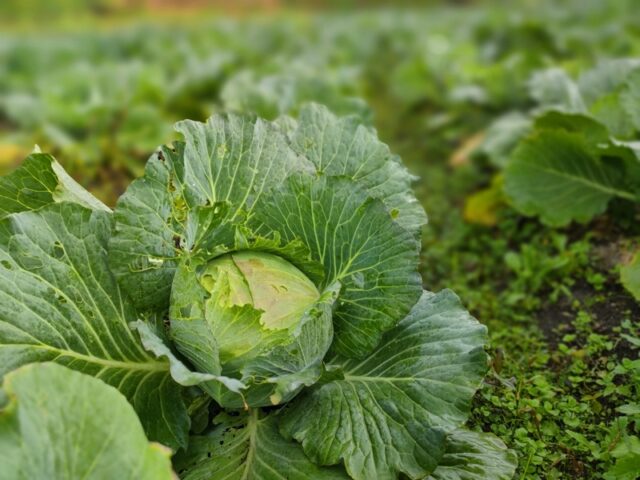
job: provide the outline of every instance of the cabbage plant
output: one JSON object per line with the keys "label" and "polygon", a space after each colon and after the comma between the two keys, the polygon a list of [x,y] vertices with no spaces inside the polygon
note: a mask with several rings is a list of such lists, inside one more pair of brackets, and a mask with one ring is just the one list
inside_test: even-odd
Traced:
{"label": "cabbage plant", "polygon": [[361,125],[355,117],[336,117],[322,106],[302,107],[297,119],[283,117],[273,122],[236,114],[215,115],[206,122],[184,121],[175,125],[184,140],[160,147],[148,161],[144,175],[129,186],[112,211],[75,183],[49,154],[33,153],[18,170],[0,180],[0,375],[4,378],[0,396],[0,479],[102,478],[267,479],[508,479],[516,468],[513,455],[497,438],[463,429],[473,396],[487,370],[486,329],[468,314],[452,291],[424,292],[418,271],[421,229],[427,218],[411,190],[413,178],[371,128]]}

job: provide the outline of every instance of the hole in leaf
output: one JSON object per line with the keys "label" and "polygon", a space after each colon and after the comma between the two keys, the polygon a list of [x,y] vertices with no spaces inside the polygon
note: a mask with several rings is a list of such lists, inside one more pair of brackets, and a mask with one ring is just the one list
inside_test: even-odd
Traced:
{"label": "hole in leaf", "polygon": [[61,243],[62,242],[56,241],[53,246],[53,256],[58,259],[60,259],[64,257],[65,251],[64,253],[64,248]]}

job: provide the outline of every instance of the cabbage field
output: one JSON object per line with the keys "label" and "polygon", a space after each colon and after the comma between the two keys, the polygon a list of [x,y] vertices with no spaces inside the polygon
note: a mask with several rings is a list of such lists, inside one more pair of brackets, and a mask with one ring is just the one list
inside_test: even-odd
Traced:
{"label": "cabbage field", "polygon": [[577,479],[638,480],[640,474],[640,11],[634,0],[399,2],[207,2],[68,0],[49,3],[9,1],[0,7],[0,480],[150,479],[223,480],[533,480]]}

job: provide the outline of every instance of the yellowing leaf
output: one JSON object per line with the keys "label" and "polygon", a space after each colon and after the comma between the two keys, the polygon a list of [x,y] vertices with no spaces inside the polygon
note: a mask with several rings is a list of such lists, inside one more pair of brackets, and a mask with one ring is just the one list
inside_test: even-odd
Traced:
{"label": "yellowing leaf", "polygon": [[0,174],[4,174],[13,167],[21,160],[29,154],[28,150],[18,145],[7,143],[0,143]]}
{"label": "yellowing leaf", "polygon": [[463,215],[465,221],[474,224],[478,224],[488,226],[494,226],[497,222],[497,212],[503,206],[502,181],[502,177],[495,177],[490,187],[479,191],[469,196],[466,200]]}
{"label": "yellowing leaf", "polygon": [[449,164],[453,167],[459,167],[468,164],[471,158],[471,155],[483,144],[485,137],[485,132],[479,132],[468,138],[454,151],[449,160]]}
{"label": "yellowing leaf", "polygon": [[624,265],[620,268],[620,280],[624,287],[633,295],[636,300],[640,301],[640,250],[638,250],[628,264]]}

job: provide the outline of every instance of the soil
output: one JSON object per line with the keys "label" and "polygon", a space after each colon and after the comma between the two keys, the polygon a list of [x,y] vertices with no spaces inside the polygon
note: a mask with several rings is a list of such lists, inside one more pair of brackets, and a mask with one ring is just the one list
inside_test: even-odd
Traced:
{"label": "soil", "polygon": [[[603,294],[597,291],[583,279],[571,288],[573,298],[564,297],[556,303],[546,305],[538,312],[536,319],[551,350],[556,350],[563,336],[575,332],[572,321],[575,317],[575,311],[572,305],[574,299],[579,301],[584,308],[592,317],[594,321],[591,328],[594,333],[616,338],[617,333],[613,330],[620,325],[621,321],[626,318],[640,318],[640,305],[616,282],[610,280],[602,291],[606,291],[606,297],[601,301],[597,301],[590,305],[590,299]],[[628,343],[624,341],[618,341],[614,350],[618,358],[630,358],[633,352]]]}

